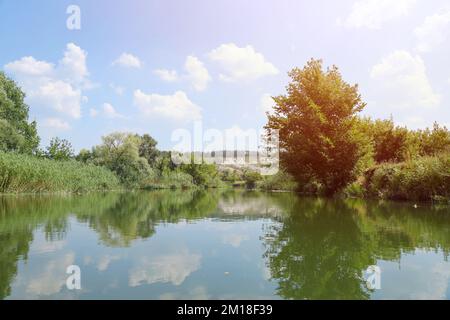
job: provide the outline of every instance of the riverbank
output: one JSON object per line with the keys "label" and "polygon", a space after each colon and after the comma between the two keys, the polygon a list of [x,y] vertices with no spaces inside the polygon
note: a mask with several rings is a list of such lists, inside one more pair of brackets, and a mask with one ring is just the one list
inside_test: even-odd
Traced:
{"label": "riverbank", "polygon": [[375,166],[365,171],[364,173],[357,181],[350,185],[343,191],[344,195],[351,197],[357,197],[409,201],[436,202],[450,202],[450,154],[443,154],[435,157],[422,157],[414,160],[398,163],[386,163]]}
{"label": "riverbank", "polygon": [[115,174],[105,168],[89,164],[84,164],[73,160],[65,161],[58,161],[21,154],[0,152],[0,193],[80,193],[94,191],[116,190],[121,188],[119,181]]}

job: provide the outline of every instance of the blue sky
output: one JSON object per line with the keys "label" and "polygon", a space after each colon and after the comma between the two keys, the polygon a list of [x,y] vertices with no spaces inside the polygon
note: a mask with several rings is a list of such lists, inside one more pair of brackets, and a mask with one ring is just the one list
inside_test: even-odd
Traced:
{"label": "blue sky", "polygon": [[[102,135],[115,131],[148,132],[157,139],[161,148],[171,148],[171,133],[178,128],[192,129],[193,121],[201,120],[204,128],[226,129],[232,127],[244,129],[261,128],[265,122],[265,110],[270,110],[270,95],[282,94],[288,81],[286,73],[295,66],[302,67],[311,57],[323,59],[325,65],[337,64],[347,82],[359,84],[363,99],[369,104],[363,113],[378,118],[393,117],[396,122],[414,128],[429,126],[435,120],[450,126],[450,4],[444,0],[414,0],[272,1],[224,1],[220,0],[164,1],[58,1],[0,0],[0,68],[20,84],[26,93],[32,119],[37,119],[43,146],[47,144],[50,137],[57,136],[69,139],[77,150],[99,143]],[[72,4],[79,6],[81,13],[81,30],[70,30],[66,27],[67,7]]]}

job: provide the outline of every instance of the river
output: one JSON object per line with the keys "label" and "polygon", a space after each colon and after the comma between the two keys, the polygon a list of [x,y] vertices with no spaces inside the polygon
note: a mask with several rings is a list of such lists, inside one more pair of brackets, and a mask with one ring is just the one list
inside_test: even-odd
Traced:
{"label": "river", "polygon": [[[272,193],[210,190],[206,191],[160,191],[94,194],[78,196],[0,196],[0,299],[450,299],[450,208],[443,206],[348,199],[344,200],[301,197],[291,193]],[[79,289],[67,285],[67,268],[74,265],[79,267]]]}

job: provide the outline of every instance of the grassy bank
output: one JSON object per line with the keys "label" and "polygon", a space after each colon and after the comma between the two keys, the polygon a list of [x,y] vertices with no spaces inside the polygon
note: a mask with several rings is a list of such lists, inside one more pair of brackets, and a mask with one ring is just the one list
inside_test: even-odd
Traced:
{"label": "grassy bank", "polygon": [[115,174],[105,168],[73,161],[59,161],[51,160],[20,154],[0,152],[0,193],[29,193],[52,192],[65,192],[69,193],[97,191],[116,189],[120,188],[119,181]]}
{"label": "grassy bank", "polygon": [[396,200],[408,200],[427,201],[446,200],[450,199],[450,154],[431,157],[425,157],[412,161],[394,164],[382,164],[374,167],[366,171],[360,185],[365,196]]}

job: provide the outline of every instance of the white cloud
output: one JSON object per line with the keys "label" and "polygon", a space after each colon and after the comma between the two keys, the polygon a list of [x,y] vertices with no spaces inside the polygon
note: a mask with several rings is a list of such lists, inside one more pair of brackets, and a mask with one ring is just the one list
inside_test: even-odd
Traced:
{"label": "white cloud", "polygon": [[164,81],[169,82],[174,82],[183,79],[191,83],[192,87],[197,91],[201,91],[205,90],[208,84],[211,80],[211,78],[208,71],[204,65],[197,57],[193,56],[188,56],[184,64],[185,74],[181,75],[180,76],[176,70],[160,69],[153,70],[155,74]]}
{"label": "white cloud", "polygon": [[185,69],[187,73],[186,77],[191,83],[194,89],[198,91],[202,91],[205,90],[208,84],[211,80],[208,70],[204,66],[204,65],[197,57],[193,56],[188,56],[185,63]]}
{"label": "white cloud", "polygon": [[47,118],[44,123],[45,128],[46,127],[64,131],[67,130],[68,130],[71,128],[68,122],[58,118]]}
{"label": "white cloud", "polygon": [[117,65],[125,67],[135,68],[139,68],[143,65],[142,64],[138,57],[135,56],[129,53],[122,53],[119,58],[116,59],[113,63],[114,66]]}
{"label": "white cloud", "polygon": [[161,116],[175,120],[182,121],[196,120],[201,118],[201,109],[191,101],[183,91],[177,91],[172,95],[147,94],[138,89],[134,93],[134,103],[145,116]]}
{"label": "white cloud", "polygon": [[121,86],[115,85],[113,82],[112,84],[111,82],[110,87],[117,95],[122,96],[124,94],[125,90],[125,88]]}
{"label": "white cloud", "polygon": [[13,75],[26,94],[26,102],[33,107],[51,108],[59,113],[75,118],[81,118],[81,104],[87,101],[87,97],[82,95],[82,90],[93,87],[88,78],[89,74],[86,63],[87,53],[79,47],[72,43],[68,43],[63,58],[59,61],[57,65],[44,61],[37,60],[33,57],[29,56],[9,63],[4,66],[5,70]]}
{"label": "white cloud", "polygon": [[241,243],[244,241],[249,240],[249,236],[244,234],[227,234],[223,236],[222,241],[225,244],[231,245],[231,246],[236,248],[240,247]]}
{"label": "white cloud", "polygon": [[410,52],[398,50],[383,58],[381,62],[371,68],[371,77],[374,82],[374,92],[377,98],[377,104],[381,106],[392,108],[410,108],[413,110],[418,110],[425,107],[433,107],[439,105],[441,98],[433,89],[427,76],[425,64],[420,56],[413,56]]}
{"label": "white cloud", "polygon": [[155,72],[154,73],[164,81],[169,82],[174,82],[178,80],[178,75],[176,71],[175,70],[157,69],[153,71]]}
{"label": "white cloud", "polygon": [[417,50],[421,52],[427,52],[431,51],[436,47],[440,45],[445,42],[450,33],[450,11],[442,11],[442,12],[427,17],[421,26],[417,27],[414,31],[414,33],[418,41]]}
{"label": "white cloud", "polygon": [[188,252],[189,251],[185,249],[178,253],[168,254],[148,258],[144,256],[139,263],[139,264],[132,268],[129,275],[129,284],[131,287],[135,287],[145,283],[149,284],[158,283],[171,283],[176,286],[181,285],[188,276],[193,272],[199,269],[201,264],[201,255]]}
{"label": "white cloud", "polygon": [[348,17],[344,20],[343,24],[348,27],[353,28],[358,28],[365,27],[371,29],[380,29],[384,23],[406,15],[411,11],[417,0],[360,0],[353,4],[352,10]]}
{"label": "white cloud", "polygon": [[274,65],[267,61],[261,53],[256,52],[254,48],[249,45],[245,47],[239,47],[233,43],[219,45],[219,47],[211,51],[208,55],[211,60],[219,64],[219,65],[225,72],[219,75],[222,80],[231,82],[253,80],[264,76],[275,75],[279,73],[278,69]]}
{"label": "white cloud", "polygon": [[61,255],[43,265],[33,269],[33,273],[27,283],[26,292],[29,294],[38,295],[38,296],[55,294],[61,291],[64,287],[67,276],[64,271],[66,267],[73,264],[75,260],[75,256],[73,252],[71,252],[64,255]]}
{"label": "white cloud", "polygon": [[54,71],[54,65],[50,63],[43,61],[39,61],[31,56],[27,56],[29,57],[24,57],[19,60],[9,63],[5,65],[5,70],[14,74],[26,75],[31,76],[47,76],[51,75]]}
{"label": "white cloud", "polygon": [[63,59],[59,63],[60,71],[67,81],[71,83],[83,83],[89,75],[88,69],[86,63],[87,53],[79,47],[72,43],[67,44]]}
{"label": "white cloud", "polygon": [[274,102],[271,95],[267,93],[265,94],[263,94],[260,101],[260,107],[261,109],[264,113],[273,111]]}
{"label": "white cloud", "polygon": [[100,271],[106,271],[111,263],[112,262],[119,260],[120,260],[120,256],[116,255],[111,255],[107,254],[101,256],[97,264],[97,269]]}
{"label": "white cloud", "polygon": [[120,118],[124,117],[124,116],[118,113],[112,105],[108,103],[104,103],[102,107],[103,113],[106,117],[112,119],[116,118]]}
{"label": "white cloud", "polygon": [[74,118],[81,118],[81,105],[82,99],[81,90],[75,88],[69,83],[59,80],[55,81],[49,80],[38,87],[36,91],[31,91],[30,96],[33,100],[37,100],[39,105],[40,104],[52,106],[55,110]]}

